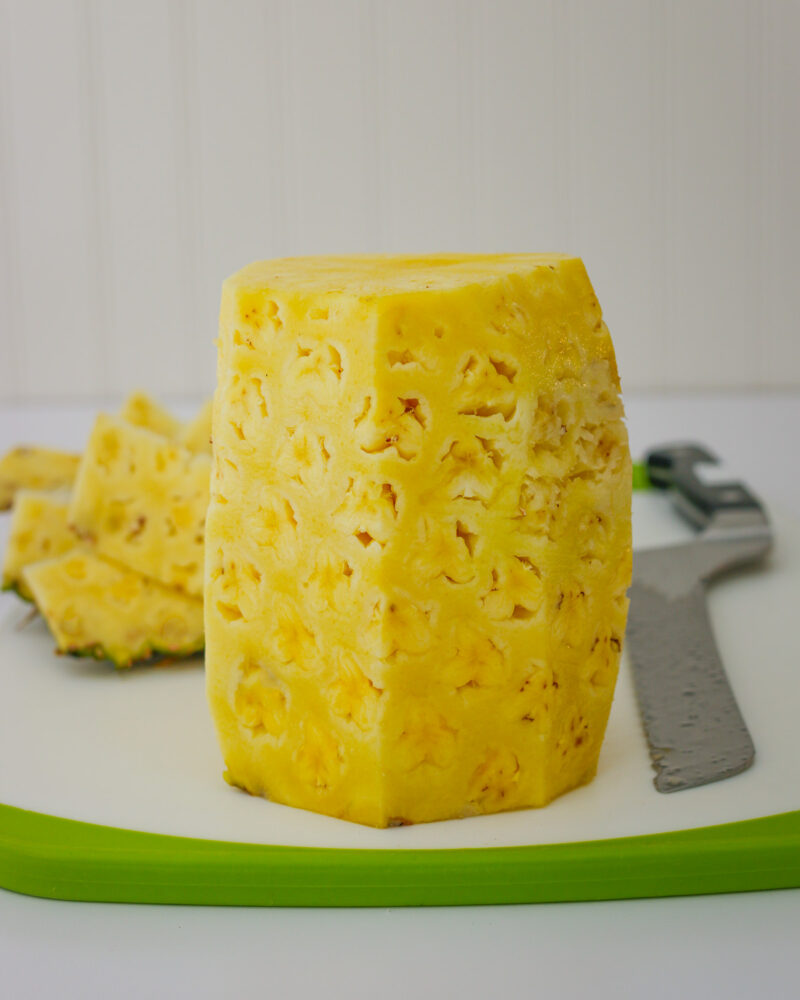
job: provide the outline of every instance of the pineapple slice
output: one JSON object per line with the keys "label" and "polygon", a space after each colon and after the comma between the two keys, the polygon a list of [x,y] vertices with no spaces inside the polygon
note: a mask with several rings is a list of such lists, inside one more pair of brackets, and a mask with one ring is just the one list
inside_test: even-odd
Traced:
{"label": "pineapple slice", "polygon": [[94,551],[166,585],[178,587],[194,597],[203,594],[204,524],[209,492],[210,460],[206,455],[196,455],[148,429],[136,427],[116,417],[101,414],[96,420],[75,484],[69,519],[78,536]]}
{"label": "pineapple slice", "polygon": [[51,490],[70,486],[74,480],[80,461],[80,455],[37,446],[20,446],[10,451],[0,459],[0,510],[5,510],[11,507],[16,492],[21,489]]}
{"label": "pineapple slice", "polygon": [[136,426],[151,430],[170,439],[177,439],[183,429],[182,423],[157,402],[145,393],[140,391],[135,391],[127,397],[122,406],[119,413],[120,418]]}
{"label": "pineapple slice", "polygon": [[184,424],[177,438],[178,442],[191,451],[202,454],[211,454],[211,439],[213,404],[213,399],[209,399],[193,419]]}
{"label": "pineapple slice", "polygon": [[206,597],[207,691],[230,781],[256,795],[374,826],[435,820],[544,804],[594,776],[614,690],[626,615],[631,566],[631,466],[612,344],[583,263],[563,255],[287,259],[254,264],[224,283],[214,420],[214,464],[207,527]]}
{"label": "pineapple slice", "polygon": [[68,526],[68,511],[70,496],[67,491],[40,492],[29,490],[18,491],[14,500],[9,539],[5,553],[2,571],[2,589],[14,590],[24,600],[33,600],[22,576],[23,569],[32,563],[58,556],[75,547],[77,539]]}
{"label": "pineapple slice", "polygon": [[60,652],[109,660],[119,667],[128,667],[134,662],[165,656],[172,658],[189,656],[203,648],[203,601],[148,579],[139,574],[87,552],[75,550],[57,558],[36,563],[23,569],[23,578],[54,637]]}

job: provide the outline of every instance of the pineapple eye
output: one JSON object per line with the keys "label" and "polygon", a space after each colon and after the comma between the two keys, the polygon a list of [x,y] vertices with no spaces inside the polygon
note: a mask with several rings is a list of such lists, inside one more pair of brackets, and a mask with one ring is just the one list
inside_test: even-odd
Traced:
{"label": "pineapple eye", "polygon": [[512,383],[516,377],[518,370],[514,364],[504,360],[490,357],[489,362],[492,366],[498,375]]}
{"label": "pineapple eye", "polygon": [[294,508],[288,500],[284,500],[285,511],[287,519],[291,526],[295,529],[297,528],[298,524]]}
{"label": "pineapple eye", "polygon": [[390,483],[383,483],[381,487],[381,496],[388,501],[392,509],[393,517],[397,518],[397,494]]}
{"label": "pineapple eye", "polygon": [[420,364],[418,359],[408,348],[401,351],[395,350],[387,352],[387,359],[390,367],[404,366],[412,364]]}
{"label": "pineapple eye", "polygon": [[338,380],[342,378],[343,372],[342,356],[338,349],[332,345],[328,343],[327,348],[329,355],[329,366]]}
{"label": "pineapple eye", "polygon": [[458,521],[456,523],[456,534],[463,542],[470,557],[474,555],[475,545],[478,537],[476,534],[469,531],[462,522]]}
{"label": "pineapple eye", "polygon": [[363,407],[354,419],[354,427],[358,427],[366,418],[372,406],[372,396],[366,396],[364,400]]}
{"label": "pineapple eye", "polygon": [[494,403],[490,404],[486,403],[467,407],[458,411],[462,415],[468,415],[486,418],[498,415],[502,415],[504,422],[510,422],[513,418],[516,412],[517,405],[515,399],[506,403]]}
{"label": "pineapple eye", "polygon": [[424,413],[420,405],[420,401],[415,398],[408,398],[406,399],[400,398],[399,401],[403,408],[403,414],[409,414],[423,429],[427,426],[427,421]]}
{"label": "pineapple eye", "polygon": [[240,607],[234,604],[229,604],[218,600],[217,604],[217,608],[221,616],[229,623],[235,621],[243,619],[243,614]]}

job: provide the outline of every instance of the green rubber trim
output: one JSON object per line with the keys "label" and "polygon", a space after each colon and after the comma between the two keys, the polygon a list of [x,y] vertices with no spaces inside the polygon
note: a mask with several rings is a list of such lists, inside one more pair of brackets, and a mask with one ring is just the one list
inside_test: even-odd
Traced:
{"label": "green rubber trim", "polygon": [[167,836],[81,823],[0,804],[0,885],[10,890],[40,897],[87,901],[260,906],[382,906],[492,904],[596,900],[685,895],[800,887],[800,811],[679,832],[587,842],[521,847],[426,850],[308,848],[235,843]]}
{"label": "green rubber trim", "polygon": [[645,463],[633,462],[633,490],[646,490],[652,488],[652,484],[649,478]]}

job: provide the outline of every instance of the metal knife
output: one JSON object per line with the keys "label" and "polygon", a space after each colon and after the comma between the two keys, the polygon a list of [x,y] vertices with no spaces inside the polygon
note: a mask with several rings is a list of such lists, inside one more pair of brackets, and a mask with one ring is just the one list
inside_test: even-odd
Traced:
{"label": "metal knife", "polygon": [[733,693],[718,652],[706,606],[706,587],[712,579],[723,573],[761,559],[771,549],[772,535],[763,505],[741,482],[706,485],[694,471],[697,464],[718,462],[714,456],[696,443],[660,446],[646,456],[647,471],[653,486],[670,490],[677,509],[699,532],[697,538],[687,543],[634,552],[627,639],[638,702],[654,768],[656,790],[667,793],[722,780],[750,768],[755,756],[754,745]]}

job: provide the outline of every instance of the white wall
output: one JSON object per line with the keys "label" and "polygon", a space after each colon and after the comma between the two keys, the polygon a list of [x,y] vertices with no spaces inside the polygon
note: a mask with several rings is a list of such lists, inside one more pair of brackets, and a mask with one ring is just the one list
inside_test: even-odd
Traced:
{"label": "white wall", "polygon": [[584,256],[614,336],[626,387],[800,386],[800,337],[796,325],[800,239],[800,4],[786,0],[282,0],[0,0],[0,401],[112,395],[138,384],[166,394],[196,394],[211,386],[218,291],[222,278],[256,257],[335,251],[564,249]]}

